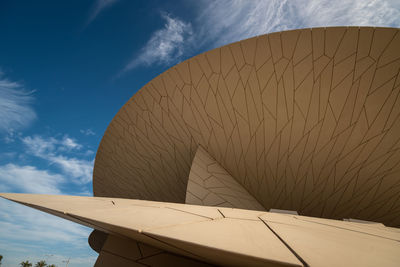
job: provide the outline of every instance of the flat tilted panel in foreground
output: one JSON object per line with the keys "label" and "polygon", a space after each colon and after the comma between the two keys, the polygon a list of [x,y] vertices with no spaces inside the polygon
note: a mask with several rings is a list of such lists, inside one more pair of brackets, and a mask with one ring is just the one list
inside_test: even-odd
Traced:
{"label": "flat tilted panel in foreground", "polygon": [[[219,207],[211,207],[182,204],[111,198],[59,196],[18,194],[0,194],[3,197],[106,232],[118,238],[129,238],[156,248],[196,260],[213,264],[245,266],[397,266],[400,261],[400,233],[397,229],[381,226],[292,215]],[[107,252],[120,245],[118,241],[113,245],[106,242],[101,249]],[[142,254],[132,252],[130,260],[138,259]],[[117,249],[118,253],[124,254],[123,249]]]}

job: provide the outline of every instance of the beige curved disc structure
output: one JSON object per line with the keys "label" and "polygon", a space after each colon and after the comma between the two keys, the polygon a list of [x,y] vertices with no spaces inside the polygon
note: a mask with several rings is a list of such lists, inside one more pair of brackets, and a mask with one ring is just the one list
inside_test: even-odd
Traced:
{"label": "beige curved disc structure", "polygon": [[381,222],[390,226],[400,226],[400,99],[399,95],[400,87],[400,34],[398,28],[334,27],[288,31],[259,36],[209,51],[178,64],[155,78],[141,89],[122,107],[105,132],[96,156],[93,186],[95,196],[131,198],[183,203],[194,194],[189,181],[189,197],[186,193],[193,160],[200,146],[266,210],[273,209],[293,210],[302,215],[336,219],[351,218]]}

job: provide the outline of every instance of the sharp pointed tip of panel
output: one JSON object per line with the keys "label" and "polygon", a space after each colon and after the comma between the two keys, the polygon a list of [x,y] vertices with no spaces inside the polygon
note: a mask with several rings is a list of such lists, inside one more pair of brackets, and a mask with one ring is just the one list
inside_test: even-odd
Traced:
{"label": "sharp pointed tip of panel", "polygon": [[15,193],[0,193],[0,197],[5,199],[12,200],[18,199],[18,195],[19,196],[23,194]]}

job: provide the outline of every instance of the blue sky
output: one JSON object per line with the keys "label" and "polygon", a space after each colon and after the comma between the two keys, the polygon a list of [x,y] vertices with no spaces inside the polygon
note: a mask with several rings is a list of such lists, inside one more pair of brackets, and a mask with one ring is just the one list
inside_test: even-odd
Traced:
{"label": "blue sky", "polygon": [[[5,192],[92,195],[92,167],[97,147],[108,124],[124,103],[147,82],[168,68],[201,52],[229,43],[265,33],[298,28],[345,25],[359,25],[400,27],[400,1],[356,0],[308,0],[232,1],[190,0],[160,1],[152,0],[134,1],[122,0],[28,1],[2,0],[0,6],[0,191]],[[87,239],[90,229],[57,218],[4,200],[0,200],[0,254],[4,256],[3,266],[16,266],[23,260],[37,261],[42,258],[59,266],[64,266],[63,261],[70,259],[69,266],[92,266],[97,256],[88,246]]]}

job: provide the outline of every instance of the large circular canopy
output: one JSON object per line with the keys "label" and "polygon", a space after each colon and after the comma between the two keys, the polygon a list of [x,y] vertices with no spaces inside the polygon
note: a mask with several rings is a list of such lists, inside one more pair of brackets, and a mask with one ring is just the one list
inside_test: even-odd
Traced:
{"label": "large circular canopy", "polygon": [[353,218],[382,222],[390,226],[400,226],[400,74],[400,33],[398,29],[361,27],[335,27],[297,30],[274,33],[255,37],[206,52],[176,65],[149,82],[127,102],[113,119],[105,133],[96,156],[93,183],[95,196],[119,197],[184,203],[188,178],[192,161],[198,147],[202,147],[231,175],[267,209],[273,208],[295,210],[304,215],[329,218]]}

